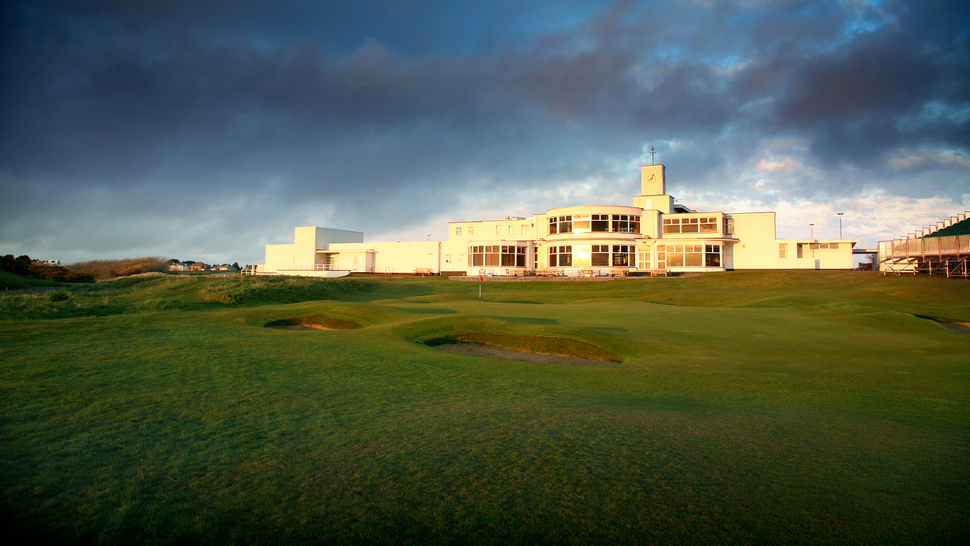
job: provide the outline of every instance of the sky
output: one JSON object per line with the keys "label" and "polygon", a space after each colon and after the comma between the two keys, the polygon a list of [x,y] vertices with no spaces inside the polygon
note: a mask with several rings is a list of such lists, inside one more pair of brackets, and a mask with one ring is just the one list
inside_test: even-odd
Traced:
{"label": "sky", "polygon": [[732,212],[776,211],[778,237],[838,238],[841,211],[843,235],[866,249],[970,209],[970,3],[959,1],[772,0],[618,1],[396,0],[314,1],[202,0],[0,1],[0,253],[71,262],[151,256],[218,263],[263,263],[265,244],[291,243],[296,225],[364,231],[365,241],[447,240],[447,222],[526,216],[570,205],[630,205],[639,191],[639,166],[653,160],[666,166],[668,193],[692,209]]}

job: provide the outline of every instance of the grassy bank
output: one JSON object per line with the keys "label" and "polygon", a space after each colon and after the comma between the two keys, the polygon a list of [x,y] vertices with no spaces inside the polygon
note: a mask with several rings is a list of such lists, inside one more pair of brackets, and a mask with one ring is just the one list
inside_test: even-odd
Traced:
{"label": "grassy bank", "polygon": [[[460,282],[438,279],[135,278],[63,289],[64,296],[25,304],[33,294],[0,297],[0,505],[9,535],[70,542],[383,542],[650,543],[959,543],[970,531],[965,515],[970,507],[970,335],[948,331],[932,319],[970,322],[970,289],[965,282],[926,277],[885,278],[856,272],[740,272],[681,279],[648,279],[593,283],[482,283]],[[571,340],[561,345],[601,350],[620,363],[598,367],[514,362],[439,352],[422,343],[439,339],[500,340],[515,345],[517,336],[531,336],[536,349],[552,350],[544,339]],[[359,325],[354,329],[294,331],[263,326],[306,323]]]}

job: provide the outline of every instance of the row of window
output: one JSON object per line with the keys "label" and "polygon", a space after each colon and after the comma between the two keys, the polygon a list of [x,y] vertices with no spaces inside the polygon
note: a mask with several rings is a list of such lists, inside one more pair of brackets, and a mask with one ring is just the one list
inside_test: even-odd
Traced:
{"label": "row of window", "polygon": [[635,267],[636,263],[635,245],[567,245],[549,247],[548,262],[548,267],[568,267],[593,266],[616,267]]}
{"label": "row of window", "polygon": [[[509,236],[530,235],[531,227],[527,224],[499,224],[495,226],[495,235],[502,236],[508,235]],[[466,232],[468,236],[475,236],[475,230],[474,226],[468,226],[464,230],[461,225],[454,228],[455,232],[455,236],[461,237],[464,231]]]}
{"label": "row of window", "polygon": [[[804,258],[804,253],[806,247],[810,250],[838,250],[840,247],[840,243],[797,243],[797,258]],[[788,243],[779,243],[779,259],[786,259],[788,256]]]}
{"label": "row of window", "polygon": [[[721,244],[691,245],[657,245],[657,269],[665,269],[669,267],[721,267]],[[639,263],[639,268],[644,270],[651,269],[651,253],[648,247],[647,249],[643,249],[638,253]]]}
{"label": "row of window", "polygon": [[[651,269],[651,253],[649,247],[637,253],[635,245],[563,245],[548,247],[548,267],[573,267],[590,266],[613,267],[636,267],[639,262],[639,269]],[[657,245],[657,259],[656,268],[663,269],[670,267],[721,267],[721,244],[685,244],[683,245]],[[469,246],[468,265],[475,267],[487,266],[516,267],[526,267],[526,247],[497,245]],[[780,252],[787,250],[780,244]],[[450,263],[450,255],[446,261]]]}
{"label": "row of window", "polygon": [[690,217],[686,218],[663,218],[663,234],[678,233],[714,233],[718,232],[718,217]]}
{"label": "row of window", "polygon": [[487,245],[485,246],[475,246],[469,247],[468,260],[468,266],[491,266],[514,267],[526,267],[526,251],[525,247],[497,245]]}
{"label": "row of window", "polygon": [[640,233],[640,216],[635,215],[607,214],[580,214],[576,215],[553,216],[548,218],[549,226],[549,234],[606,232],[623,233]]}

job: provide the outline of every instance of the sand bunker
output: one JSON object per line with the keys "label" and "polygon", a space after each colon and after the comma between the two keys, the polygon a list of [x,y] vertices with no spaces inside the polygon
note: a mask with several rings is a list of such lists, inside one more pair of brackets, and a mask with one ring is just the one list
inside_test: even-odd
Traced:
{"label": "sand bunker", "polygon": [[474,356],[479,356],[509,360],[541,363],[599,365],[617,364],[609,360],[555,355],[522,351],[484,344],[459,342],[460,343],[447,343],[433,346],[434,349]]}
{"label": "sand bunker", "polygon": [[267,327],[284,330],[332,330],[332,328],[328,328],[323,326],[315,325],[292,324],[294,325],[267,326]]}
{"label": "sand bunker", "polygon": [[356,329],[361,328],[361,325],[350,321],[317,315],[300,317],[273,321],[264,325],[264,327],[285,330],[335,330]]}
{"label": "sand bunker", "polygon": [[962,322],[953,322],[937,321],[940,325],[952,331],[957,333],[961,333],[970,334],[970,323]]}

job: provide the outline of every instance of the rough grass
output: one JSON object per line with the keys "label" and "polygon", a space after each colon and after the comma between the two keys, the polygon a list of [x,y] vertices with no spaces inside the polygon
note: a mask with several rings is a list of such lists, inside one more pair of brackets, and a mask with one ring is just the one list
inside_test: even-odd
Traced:
{"label": "rough grass", "polygon": [[[808,272],[760,272],[677,279],[649,279],[594,283],[486,283],[480,300],[477,284],[437,279],[344,279],[352,284],[282,279],[245,285],[232,278],[131,278],[62,290],[68,297],[29,293],[36,305],[104,305],[112,314],[70,316],[0,311],[0,508],[7,535],[71,543],[389,543],[596,543],[957,544],[969,535],[970,483],[970,335],[951,332],[925,316],[970,322],[970,290],[963,280]],[[622,363],[599,367],[529,364],[445,353],[413,342],[459,335],[520,342],[519,336],[568,339],[603,348]],[[314,316],[351,321],[364,327],[324,333],[274,330],[265,323]],[[273,294],[304,301],[274,304]]]}
{"label": "rough grass", "polygon": [[168,266],[167,259],[160,257],[146,257],[142,258],[113,260],[96,260],[71,264],[65,266],[71,271],[92,275],[97,281],[101,281],[151,272],[168,272]]}

